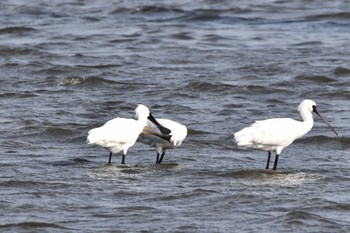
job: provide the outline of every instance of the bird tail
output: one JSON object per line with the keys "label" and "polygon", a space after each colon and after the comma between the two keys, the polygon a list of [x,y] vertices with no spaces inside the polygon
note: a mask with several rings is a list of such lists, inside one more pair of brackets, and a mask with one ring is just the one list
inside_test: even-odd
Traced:
{"label": "bird tail", "polygon": [[91,129],[88,133],[87,142],[86,140],[87,144],[94,144],[99,141],[100,141],[100,134],[98,128],[94,128],[96,129]]}
{"label": "bird tail", "polygon": [[250,128],[246,128],[234,134],[234,138],[235,142],[236,143],[238,147],[248,147],[252,145],[253,144],[252,139],[252,135],[249,129]]}

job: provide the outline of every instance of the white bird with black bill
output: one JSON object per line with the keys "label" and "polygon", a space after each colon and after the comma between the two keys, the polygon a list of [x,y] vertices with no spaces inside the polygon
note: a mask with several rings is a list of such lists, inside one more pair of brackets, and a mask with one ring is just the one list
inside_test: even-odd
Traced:
{"label": "white bird with black bill", "polygon": [[235,141],[238,147],[246,149],[260,149],[268,152],[268,156],[266,168],[267,170],[269,167],[270,159],[272,150],[276,153],[273,170],[276,170],[279,156],[284,148],[291,144],[296,139],[300,138],[312,129],[314,121],[312,113],[316,113],[320,118],[335,134],[338,138],[338,134],[336,131],[321,115],[318,111],[314,101],[307,99],[302,101],[298,107],[298,109],[303,121],[299,121],[289,118],[275,118],[259,121],[257,121],[251,125],[234,134]]}
{"label": "white bird with black bill", "polygon": [[139,136],[138,140],[144,144],[150,145],[152,147],[156,148],[157,154],[156,164],[160,164],[163,160],[165,154],[168,149],[173,149],[178,147],[182,145],[183,140],[187,137],[187,130],[186,126],[174,121],[167,119],[156,119],[161,125],[171,130],[170,137],[171,135],[171,139],[169,140],[157,136],[160,132],[158,128],[153,124],[149,121],[143,131]]}
{"label": "white bird with black bill", "polygon": [[110,164],[113,153],[122,153],[122,159],[121,163],[124,164],[125,162],[125,156],[129,148],[134,145],[138,137],[147,125],[147,118],[160,130],[158,132],[153,134],[154,135],[170,142],[171,136],[169,135],[171,131],[157,122],[150,112],[146,106],[139,104],[135,110],[136,114],[135,119],[119,118],[115,118],[107,122],[103,126],[96,128],[92,129],[88,132],[87,143],[90,144],[94,144],[107,149],[110,151],[109,162]]}

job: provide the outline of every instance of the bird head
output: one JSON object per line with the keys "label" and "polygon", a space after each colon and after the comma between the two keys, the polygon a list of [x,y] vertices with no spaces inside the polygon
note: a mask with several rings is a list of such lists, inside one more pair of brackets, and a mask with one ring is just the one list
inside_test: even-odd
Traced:
{"label": "bird head", "polygon": [[338,133],[336,131],[322,116],[318,111],[316,103],[314,101],[307,99],[305,100],[303,100],[298,107],[298,110],[300,113],[306,110],[307,111],[311,112],[309,113],[314,113],[330,128],[338,138]]}
{"label": "bird head", "polygon": [[[148,119],[149,120],[160,130],[162,138],[166,139],[166,140],[170,141],[171,137],[173,137],[169,134],[171,134],[171,130],[161,125],[153,116],[147,107],[141,104],[139,104],[135,110],[136,114],[135,117],[137,120],[142,119]],[[147,120],[145,122],[145,126],[146,124]]]}

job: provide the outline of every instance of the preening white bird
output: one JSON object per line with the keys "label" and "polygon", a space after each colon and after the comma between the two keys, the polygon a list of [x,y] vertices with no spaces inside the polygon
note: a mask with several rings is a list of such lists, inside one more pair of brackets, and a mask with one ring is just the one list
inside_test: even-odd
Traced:
{"label": "preening white bird", "polygon": [[291,144],[296,139],[301,137],[311,130],[314,122],[312,113],[316,113],[325,124],[338,136],[336,131],[320,114],[317,109],[316,104],[314,101],[306,99],[302,101],[298,107],[298,109],[303,121],[299,121],[288,118],[274,118],[255,122],[255,123],[250,126],[245,128],[240,131],[235,133],[234,136],[235,141],[238,147],[243,148],[260,149],[268,152],[268,156],[266,168],[267,170],[269,167],[271,152],[275,151],[276,155],[274,163],[273,170],[276,170],[279,156],[284,148]]}
{"label": "preening white bird", "polygon": [[122,164],[126,163],[125,162],[125,156],[129,148],[135,144],[139,135],[147,124],[147,118],[160,130],[156,133],[156,136],[164,139],[170,141],[171,136],[169,134],[172,132],[158,123],[152,115],[149,110],[146,106],[139,104],[135,110],[136,114],[135,119],[119,118],[115,118],[107,122],[103,126],[96,128],[92,129],[88,132],[87,143],[90,144],[94,144],[107,149],[110,151],[109,162],[110,164],[113,153],[122,153]]}
{"label": "preening white bird", "polygon": [[182,145],[182,141],[183,142],[187,135],[187,130],[186,126],[174,121],[167,119],[156,119],[161,125],[167,128],[171,131],[170,135],[171,137],[170,141],[160,137],[155,136],[160,133],[159,129],[153,124],[149,121],[143,131],[140,135],[138,139],[142,143],[150,146],[156,148],[157,154],[156,164],[160,164],[162,161],[167,150],[176,148]]}

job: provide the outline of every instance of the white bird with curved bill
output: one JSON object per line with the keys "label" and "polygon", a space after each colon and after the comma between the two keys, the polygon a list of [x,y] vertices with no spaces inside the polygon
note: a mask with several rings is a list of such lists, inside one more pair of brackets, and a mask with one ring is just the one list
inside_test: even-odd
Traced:
{"label": "white bird with curved bill", "polygon": [[149,119],[159,130],[155,135],[166,140],[170,141],[171,136],[169,135],[171,132],[170,130],[164,127],[156,121],[146,106],[139,104],[135,110],[136,114],[135,119],[119,118],[115,118],[107,122],[103,126],[96,128],[92,129],[88,132],[87,143],[90,144],[94,144],[107,149],[110,151],[109,162],[107,163],[111,163],[112,153],[122,153],[122,159],[121,163],[124,164],[125,162],[125,156],[129,148],[135,144],[139,135],[147,124],[147,119]]}
{"label": "white bird with curved bill", "polygon": [[234,136],[235,141],[238,147],[243,148],[260,149],[268,152],[268,156],[266,168],[267,170],[269,167],[271,152],[275,150],[276,154],[273,170],[276,170],[279,156],[284,148],[291,144],[296,139],[301,137],[311,130],[314,122],[312,113],[317,114],[320,118],[336,135],[338,138],[338,134],[336,131],[320,114],[317,110],[316,103],[311,100],[307,99],[302,101],[298,107],[298,110],[303,120],[304,121],[299,121],[289,118],[274,118],[255,122],[255,123],[250,126],[245,128],[240,131],[235,133]]}
{"label": "white bird with curved bill", "polygon": [[162,161],[167,150],[176,148],[182,145],[182,141],[183,142],[187,135],[187,130],[186,126],[174,121],[167,119],[156,119],[161,125],[167,128],[171,131],[170,135],[171,137],[170,141],[160,137],[155,136],[160,133],[159,129],[153,124],[149,121],[143,131],[140,135],[138,139],[141,143],[148,145],[152,147],[156,148],[157,154],[156,164],[160,164]]}

